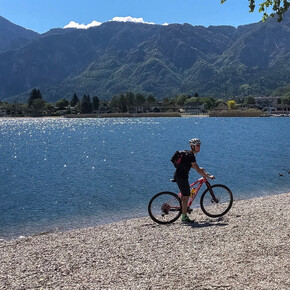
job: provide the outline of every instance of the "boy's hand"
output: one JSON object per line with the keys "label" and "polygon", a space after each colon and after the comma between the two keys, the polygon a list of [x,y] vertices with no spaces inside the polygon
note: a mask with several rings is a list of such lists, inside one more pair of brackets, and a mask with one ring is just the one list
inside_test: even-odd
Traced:
{"label": "boy's hand", "polygon": [[208,177],[213,180],[214,179],[216,178],[214,177],[216,176],[210,175]]}

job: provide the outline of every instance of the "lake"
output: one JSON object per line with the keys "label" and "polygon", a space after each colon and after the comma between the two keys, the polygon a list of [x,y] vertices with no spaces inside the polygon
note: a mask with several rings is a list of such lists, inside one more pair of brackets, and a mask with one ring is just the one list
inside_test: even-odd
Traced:
{"label": "lake", "polygon": [[[0,119],[0,148],[1,152],[0,175],[0,238],[4,239],[54,230],[65,230],[90,226],[137,217],[147,216],[147,203],[156,192],[167,190],[178,192],[176,184],[168,182],[173,176],[174,168],[170,161],[171,157],[176,150],[189,149],[188,140],[195,137],[201,138],[202,144],[201,151],[197,156],[197,163],[216,176],[214,183],[222,183],[230,187],[236,200],[281,193],[290,192],[290,118],[207,118],[192,117],[188,118],[154,118],[52,119]],[[190,180],[195,181],[199,176],[191,170]]]}

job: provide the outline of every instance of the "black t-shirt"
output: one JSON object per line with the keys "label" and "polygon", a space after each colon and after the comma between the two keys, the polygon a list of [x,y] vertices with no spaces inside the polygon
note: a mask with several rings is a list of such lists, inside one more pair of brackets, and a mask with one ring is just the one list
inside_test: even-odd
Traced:
{"label": "black t-shirt", "polygon": [[192,166],[192,163],[197,161],[196,160],[195,156],[191,151],[187,151],[189,152],[183,156],[182,159],[181,163],[178,167],[175,172],[175,176],[179,178],[186,179],[188,178],[188,175],[190,170]]}

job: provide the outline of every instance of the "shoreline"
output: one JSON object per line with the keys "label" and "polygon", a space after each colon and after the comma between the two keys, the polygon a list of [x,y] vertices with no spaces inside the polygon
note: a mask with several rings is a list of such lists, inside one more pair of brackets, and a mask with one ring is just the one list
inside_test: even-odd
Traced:
{"label": "shoreline", "polygon": [[168,115],[164,114],[163,115],[159,114],[154,115],[150,114],[144,115],[146,114],[130,115],[125,114],[123,115],[107,115],[103,114],[105,115],[98,115],[70,116],[53,116],[33,117],[29,116],[25,117],[0,117],[0,120],[7,120],[11,119],[15,120],[32,119],[38,120],[61,119],[84,119],[89,118],[93,119],[114,118],[167,118],[193,118],[191,117],[202,118],[209,117],[209,115],[204,115],[176,114],[172,114]]}
{"label": "shoreline", "polygon": [[110,289],[253,289],[288,289],[290,285],[290,193],[281,194],[235,201],[233,207],[225,217],[218,219],[211,219],[204,215],[200,209],[195,209],[191,215],[197,222],[191,225],[183,225],[179,221],[167,226],[155,224],[149,217],[140,218],[64,232],[43,234],[7,241],[0,242],[1,263],[0,268],[0,289],[36,288],[51,289]]}
{"label": "shoreline", "polygon": [[235,117],[242,118],[249,118],[282,117],[290,117],[290,115],[280,116],[281,115],[273,116],[274,115],[268,116],[248,116],[244,115],[244,116],[240,115],[218,116],[211,116],[208,114],[201,114],[197,115],[187,114],[161,114],[155,113],[157,114],[134,114],[128,115],[130,114],[117,115],[113,114],[111,115],[107,114],[97,115],[85,115],[77,116],[79,115],[67,116],[64,115],[60,116],[44,116],[34,117],[28,116],[24,117],[6,116],[0,116],[0,120],[14,119],[44,119],[42,120],[49,119],[81,119],[90,118],[94,119],[113,118],[166,118],[164,117],[171,118],[180,118],[178,117],[185,118],[237,118]]}

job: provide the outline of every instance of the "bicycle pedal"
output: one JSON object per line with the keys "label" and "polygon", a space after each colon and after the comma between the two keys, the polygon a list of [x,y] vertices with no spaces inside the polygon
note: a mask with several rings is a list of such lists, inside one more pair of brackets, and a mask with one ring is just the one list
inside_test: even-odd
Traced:
{"label": "bicycle pedal", "polygon": [[192,213],[193,209],[189,208],[188,207],[187,211],[189,214]]}

